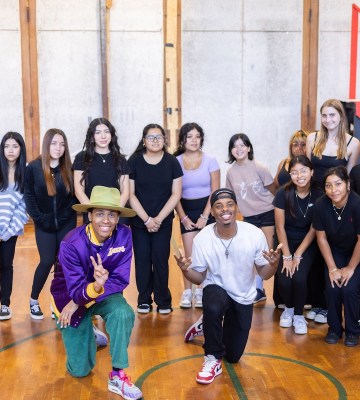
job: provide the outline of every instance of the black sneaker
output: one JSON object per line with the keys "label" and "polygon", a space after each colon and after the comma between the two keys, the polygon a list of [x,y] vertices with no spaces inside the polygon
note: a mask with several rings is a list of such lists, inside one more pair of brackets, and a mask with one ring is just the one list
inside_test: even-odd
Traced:
{"label": "black sneaker", "polygon": [[150,312],[151,310],[152,312],[152,305],[147,304],[145,303],[141,303],[143,304],[138,304],[137,308],[137,312],[141,314],[146,314]]}
{"label": "black sneaker", "polygon": [[338,342],[341,337],[342,336],[339,336],[334,332],[330,330],[329,330],[325,338],[325,342],[329,344],[334,344],[338,343]]}
{"label": "black sneaker", "polygon": [[344,345],[349,347],[353,347],[358,345],[359,343],[359,336],[354,335],[350,334],[345,336]]}
{"label": "black sneaker", "polygon": [[0,311],[0,320],[6,320],[11,319],[11,315],[12,316],[10,308],[8,306],[2,305]]}
{"label": "black sneaker", "polygon": [[255,298],[253,302],[255,304],[261,301],[265,301],[267,298],[265,292],[265,290],[257,289],[256,288],[257,293]]}
{"label": "black sneaker", "polygon": [[39,304],[38,303],[31,305],[30,303],[30,315],[32,319],[41,320],[39,319],[44,319],[44,317],[43,312],[42,312]]}

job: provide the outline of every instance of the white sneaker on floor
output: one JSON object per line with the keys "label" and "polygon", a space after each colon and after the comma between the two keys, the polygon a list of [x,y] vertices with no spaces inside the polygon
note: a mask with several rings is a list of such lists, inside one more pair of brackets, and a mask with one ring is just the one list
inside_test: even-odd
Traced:
{"label": "white sneaker on floor", "polygon": [[293,324],[295,333],[298,334],[306,334],[307,332],[307,323],[303,315],[294,315],[293,320]]}
{"label": "white sneaker on floor", "polygon": [[191,308],[192,306],[192,293],[191,289],[187,289],[183,291],[182,296],[180,302],[180,307],[183,308]]}
{"label": "white sneaker on floor", "polygon": [[282,313],[280,317],[280,319],[279,326],[282,327],[287,328],[291,327],[293,323],[294,309],[295,308],[286,308],[285,306],[285,310]]}
{"label": "white sneaker on floor", "polygon": [[327,317],[328,311],[323,309],[321,309],[316,315],[314,319],[315,322],[325,324],[327,323]]}
{"label": "white sneaker on floor", "polygon": [[201,369],[197,375],[196,380],[198,383],[205,384],[209,384],[214,381],[215,377],[222,373],[222,364],[221,360],[216,359],[213,355],[206,355],[204,358],[204,362]]}
{"label": "white sneaker on floor", "polygon": [[316,315],[322,310],[319,308],[312,308],[312,309],[306,312],[305,315],[306,318],[312,320],[314,320]]}
{"label": "white sneaker on floor", "polygon": [[203,307],[202,298],[203,294],[203,290],[202,288],[198,288],[195,290],[194,297],[194,304],[195,308],[201,308]]}

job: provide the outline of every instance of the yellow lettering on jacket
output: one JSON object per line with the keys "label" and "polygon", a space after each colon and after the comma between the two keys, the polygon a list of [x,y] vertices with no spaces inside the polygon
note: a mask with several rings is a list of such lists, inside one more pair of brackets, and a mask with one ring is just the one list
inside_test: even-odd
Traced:
{"label": "yellow lettering on jacket", "polygon": [[115,248],[110,248],[108,255],[109,256],[110,256],[117,253],[121,252],[125,252],[125,247],[123,246]]}

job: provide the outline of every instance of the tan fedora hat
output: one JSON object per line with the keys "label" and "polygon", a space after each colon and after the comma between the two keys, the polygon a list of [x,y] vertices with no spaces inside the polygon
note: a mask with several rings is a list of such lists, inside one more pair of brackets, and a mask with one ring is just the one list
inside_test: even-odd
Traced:
{"label": "tan fedora hat", "polygon": [[129,208],[124,207],[120,207],[120,193],[118,189],[114,188],[110,188],[102,186],[95,186],[92,190],[90,198],[90,202],[87,204],[76,204],[72,206],[73,209],[80,212],[86,212],[90,209],[105,209],[112,210],[120,212],[122,217],[132,217],[136,215],[135,211]]}

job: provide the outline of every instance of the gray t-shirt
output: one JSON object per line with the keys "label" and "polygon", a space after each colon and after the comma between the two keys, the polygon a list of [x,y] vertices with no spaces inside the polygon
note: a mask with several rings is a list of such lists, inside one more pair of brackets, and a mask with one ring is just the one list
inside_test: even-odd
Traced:
{"label": "gray t-shirt", "polygon": [[272,204],[274,197],[270,191],[265,186],[272,184],[274,180],[269,170],[264,166],[254,160],[249,160],[248,162],[242,165],[235,162],[227,171],[226,180],[226,187],[234,191],[236,195],[238,207],[241,213],[244,217],[248,217],[261,214],[273,210],[274,206]]}

